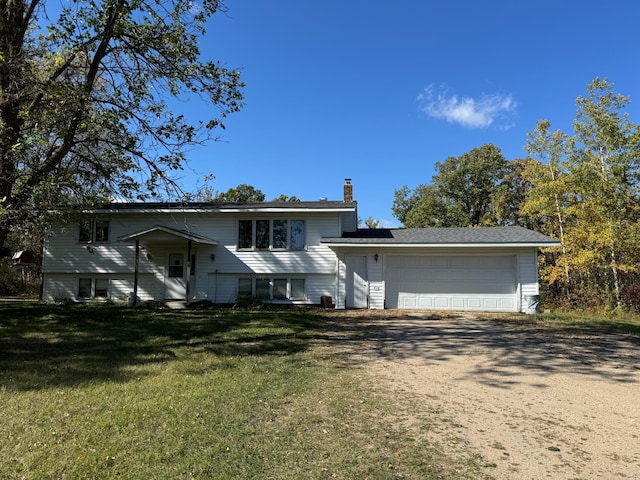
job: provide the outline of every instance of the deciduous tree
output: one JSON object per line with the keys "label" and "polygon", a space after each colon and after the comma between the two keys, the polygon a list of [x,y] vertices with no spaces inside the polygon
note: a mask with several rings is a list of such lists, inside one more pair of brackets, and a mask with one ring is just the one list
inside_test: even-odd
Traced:
{"label": "deciduous tree", "polygon": [[[243,100],[239,73],[204,57],[198,46],[206,20],[221,7],[217,0],[206,0],[200,4],[185,0],[72,0],[59,7],[38,0],[0,0],[0,248],[10,228],[38,219],[38,214],[69,204],[118,197],[143,199],[158,193],[162,187],[178,187],[172,172],[182,169],[186,161],[185,148],[214,138],[226,115],[241,108]],[[206,118],[188,118],[169,104],[169,99],[206,101],[212,106]]]}
{"label": "deciduous tree", "polygon": [[496,224],[496,211],[494,202],[508,165],[499,148],[490,144],[475,148],[459,157],[450,157],[435,166],[437,174],[432,177],[432,183],[428,185],[420,185],[412,192],[405,186],[395,191],[395,198],[392,210],[396,218],[402,222],[405,227],[439,227],[472,226]]}
{"label": "deciduous tree", "polygon": [[639,256],[636,242],[640,235],[640,211],[638,199],[638,165],[637,155],[640,145],[640,128],[631,122],[624,111],[630,99],[612,91],[613,85],[606,80],[595,79],[587,86],[588,96],[576,99],[577,109],[573,135],[569,136],[559,131],[551,133],[549,121],[541,121],[529,136],[526,149],[535,159],[525,171],[525,176],[532,185],[521,213],[538,221],[543,232],[559,237],[562,249],[554,253],[545,251],[547,263],[542,269],[548,280],[559,285],[568,297],[583,303],[587,298],[605,304],[620,305],[623,286],[637,281]]}
{"label": "deciduous tree", "polygon": [[213,199],[215,201],[240,202],[263,202],[265,198],[265,194],[261,190],[257,189],[250,185],[245,184],[241,184],[236,187],[228,189],[227,191],[218,193]]}

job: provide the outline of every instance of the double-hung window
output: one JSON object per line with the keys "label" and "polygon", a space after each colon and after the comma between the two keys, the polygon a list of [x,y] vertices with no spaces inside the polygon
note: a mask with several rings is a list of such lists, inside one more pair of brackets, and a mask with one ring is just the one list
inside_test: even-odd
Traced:
{"label": "double-hung window", "polygon": [[299,219],[259,219],[255,220],[239,220],[238,225],[238,249],[275,250],[304,250],[306,245],[306,227],[305,220]]}
{"label": "double-hung window", "polygon": [[95,242],[107,242],[109,239],[109,220],[82,220],[79,225],[79,241],[88,243]]}
{"label": "double-hung window", "polygon": [[79,278],[78,283],[78,298],[82,299],[103,298],[108,298],[109,284],[109,278]]}

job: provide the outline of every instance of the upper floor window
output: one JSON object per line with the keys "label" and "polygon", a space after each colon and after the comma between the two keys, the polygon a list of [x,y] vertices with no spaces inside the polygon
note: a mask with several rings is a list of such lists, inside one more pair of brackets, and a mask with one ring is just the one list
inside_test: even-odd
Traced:
{"label": "upper floor window", "polygon": [[305,220],[295,220],[279,219],[275,220],[261,219],[256,220],[239,220],[238,225],[238,249],[250,249],[252,248],[265,250],[269,249],[276,250],[303,250],[306,245],[306,235]]}
{"label": "upper floor window", "polygon": [[253,235],[252,230],[252,226],[253,222],[250,220],[239,220],[238,237],[238,248],[244,249],[247,248],[251,248]]}
{"label": "upper floor window", "polygon": [[105,242],[109,240],[109,220],[84,220],[80,222],[79,229],[79,242]]}

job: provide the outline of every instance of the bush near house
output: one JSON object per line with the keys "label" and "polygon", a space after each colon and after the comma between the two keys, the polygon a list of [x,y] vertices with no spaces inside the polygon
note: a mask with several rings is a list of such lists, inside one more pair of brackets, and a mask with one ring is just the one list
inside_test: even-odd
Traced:
{"label": "bush near house", "polygon": [[14,296],[35,297],[39,296],[41,285],[41,278],[40,271],[38,266],[15,266],[9,257],[0,258],[0,296]]}

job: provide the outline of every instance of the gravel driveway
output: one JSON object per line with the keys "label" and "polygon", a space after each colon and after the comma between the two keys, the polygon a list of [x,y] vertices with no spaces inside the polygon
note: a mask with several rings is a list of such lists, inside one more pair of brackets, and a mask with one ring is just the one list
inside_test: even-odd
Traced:
{"label": "gravel driveway", "polygon": [[429,415],[440,422],[440,427],[430,429],[428,434],[443,445],[479,454],[484,473],[496,479],[640,479],[640,340],[637,336],[552,327],[527,321],[509,321],[481,315],[420,312],[385,311],[379,314],[353,313],[343,320],[357,322],[365,335],[358,355],[368,373],[386,379],[388,386],[405,399],[417,418]]}

